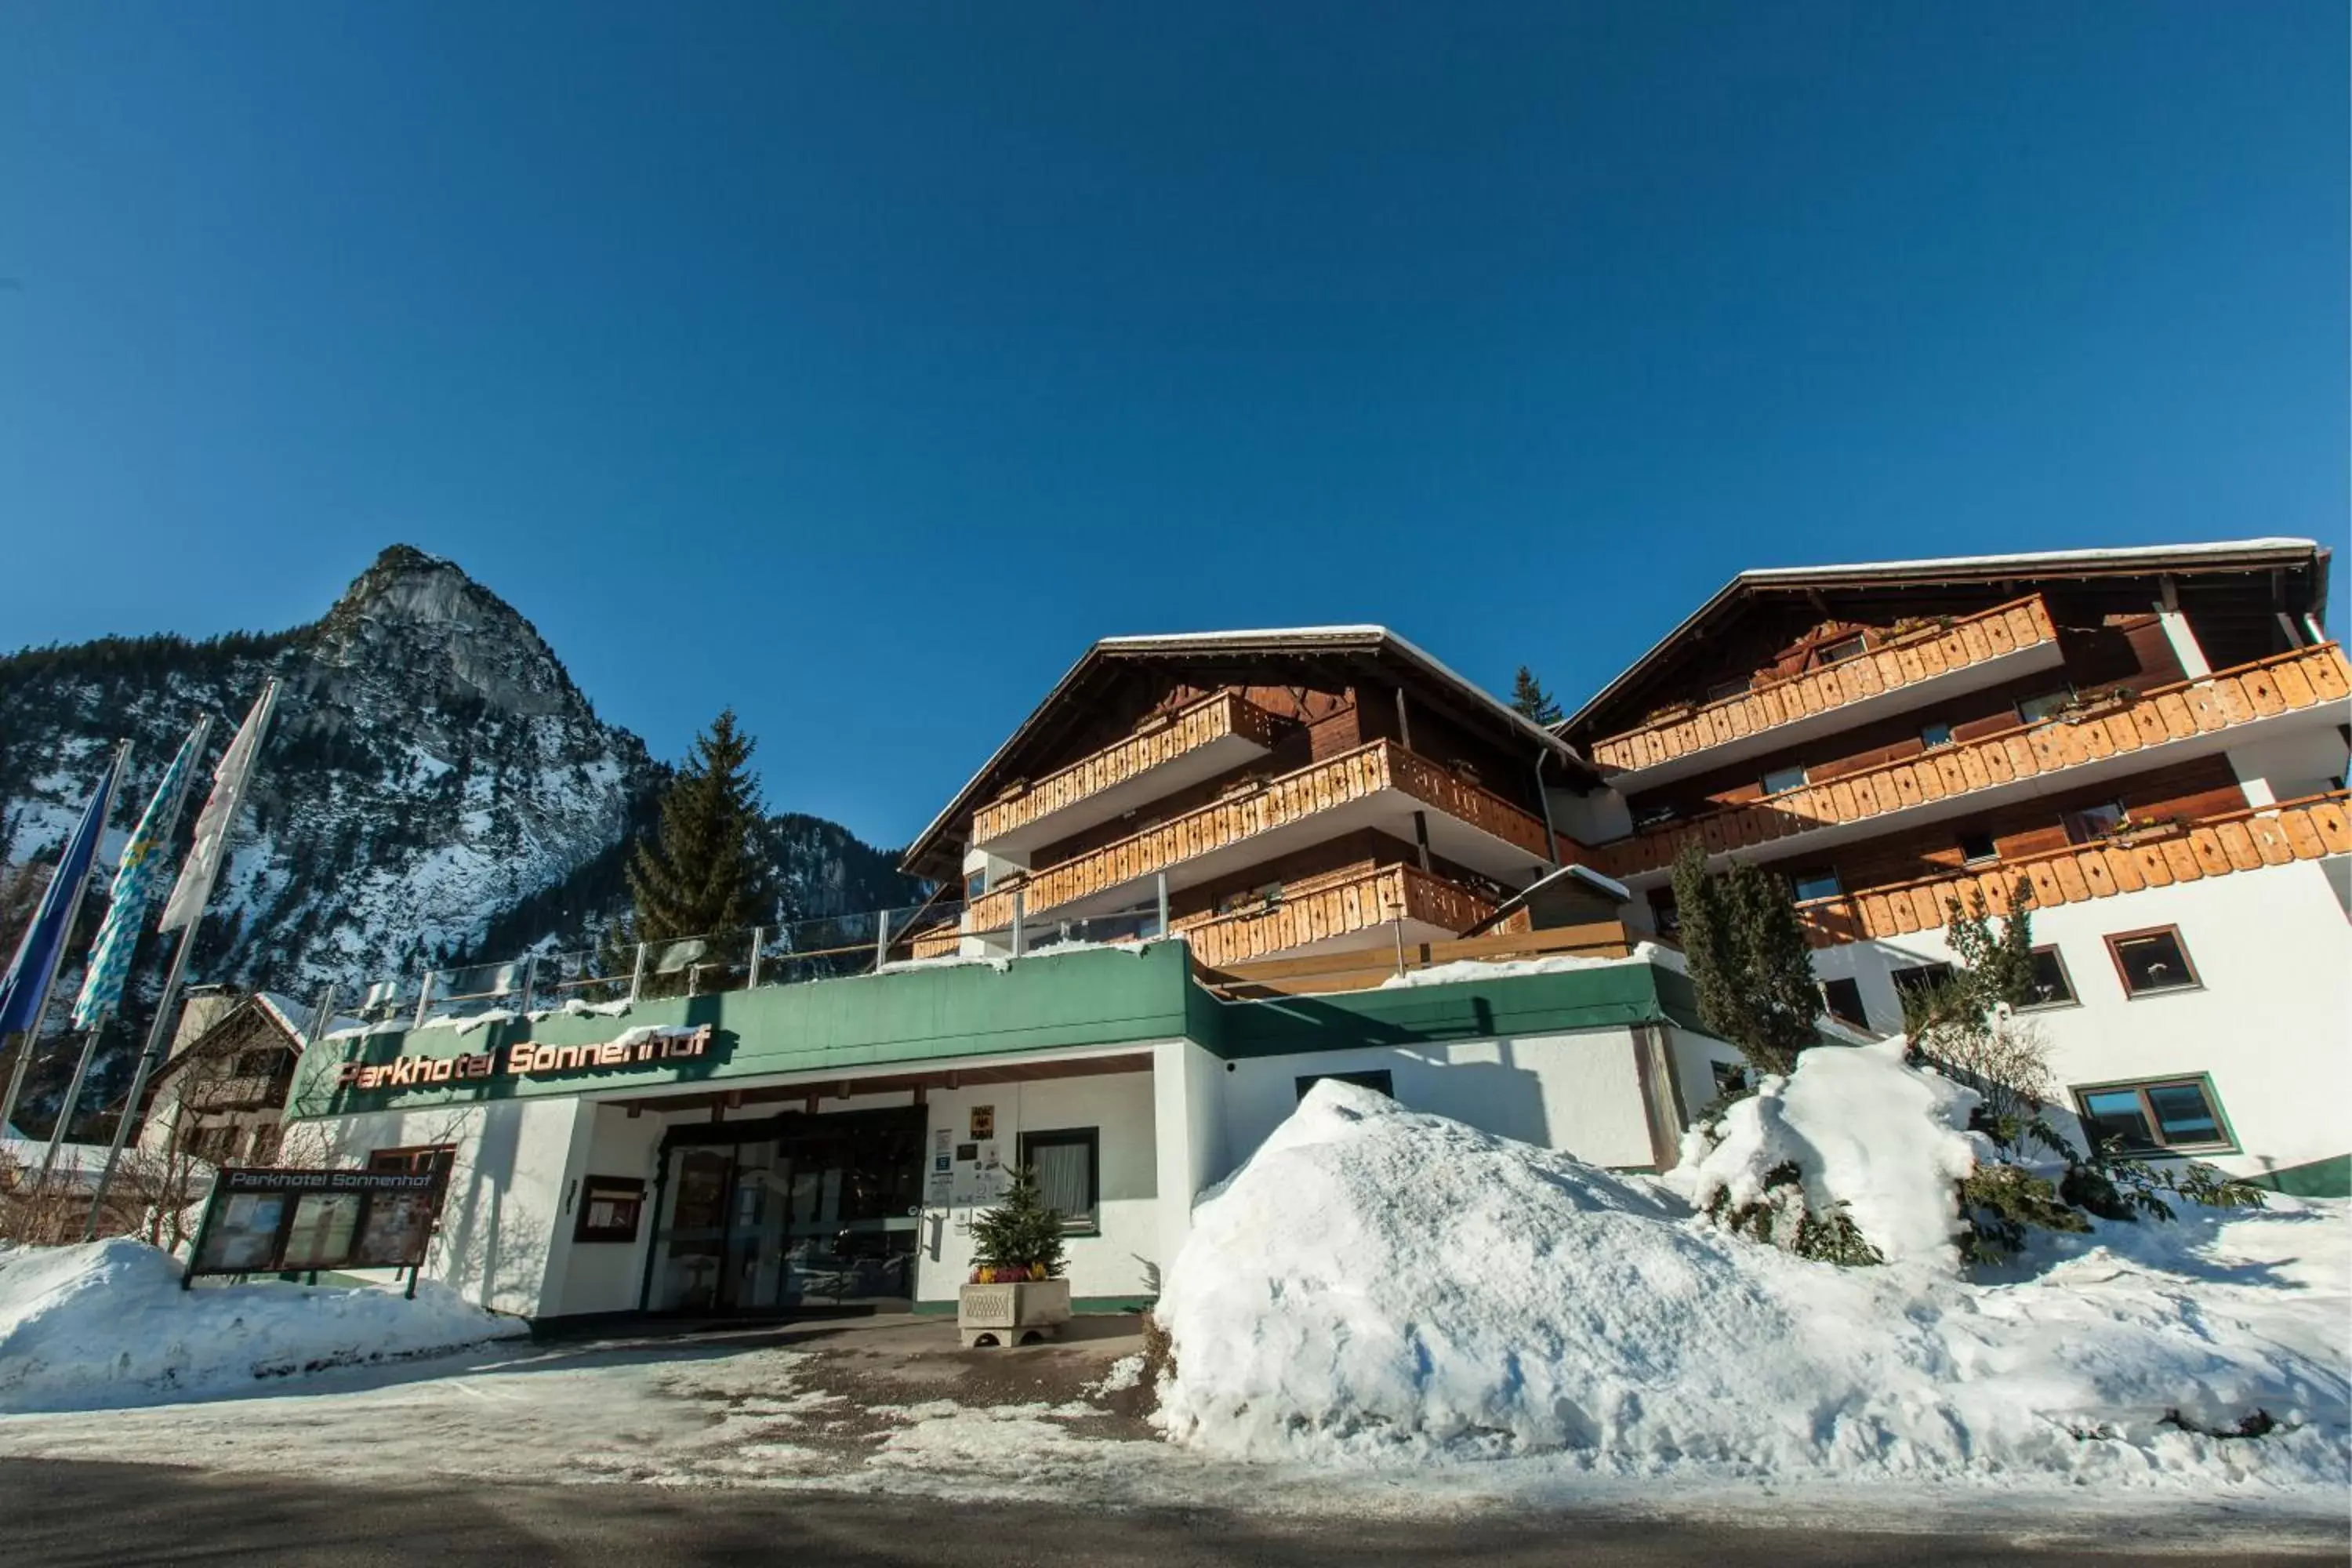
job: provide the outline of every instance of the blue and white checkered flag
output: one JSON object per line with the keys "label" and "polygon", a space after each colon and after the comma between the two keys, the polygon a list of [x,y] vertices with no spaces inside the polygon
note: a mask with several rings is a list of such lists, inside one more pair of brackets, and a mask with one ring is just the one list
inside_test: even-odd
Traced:
{"label": "blue and white checkered flag", "polygon": [[200,720],[171,764],[126,844],[111,885],[110,905],[94,945],[72,1016],[76,1028],[89,1029],[106,1015],[118,1012],[148,902],[164,869],[170,838],[187,791],[186,785],[211,723],[208,716]]}

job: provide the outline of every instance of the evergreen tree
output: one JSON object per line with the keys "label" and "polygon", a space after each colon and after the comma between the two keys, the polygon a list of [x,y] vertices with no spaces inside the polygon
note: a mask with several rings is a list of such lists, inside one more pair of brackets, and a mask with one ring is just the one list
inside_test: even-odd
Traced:
{"label": "evergreen tree", "polygon": [[1061,1274],[1064,1264],[1061,1215],[1045,1203],[1033,1170],[1024,1166],[1013,1171],[1011,1185],[1003,1202],[975,1217],[971,1223],[975,1266],[991,1271],[1008,1270],[1027,1277],[1041,1269],[1043,1279]]}
{"label": "evergreen tree", "polygon": [[760,922],[773,911],[761,838],[765,821],[757,776],[747,766],[756,742],[738,731],[731,709],[721,712],[705,733],[697,737],[687,762],[661,795],[656,828],[635,845],[626,874],[633,904],[631,928],[637,941],[660,942],[732,931]]}
{"label": "evergreen tree", "polygon": [[1510,707],[1534,723],[1549,727],[1560,721],[1563,716],[1559,705],[1544,689],[1528,667],[1522,665],[1517,671]]}
{"label": "evergreen tree", "polygon": [[1671,874],[1681,939],[1702,1022],[1710,1033],[1738,1047],[1759,1073],[1786,1074],[1793,1069],[1798,1052],[1814,1043],[1820,998],[1808,948],[1790,889],[1780,878],[1749,863],[1737,861],[1719,878],[1706,873],[1704,848],[1694,840],[1679,853]]}

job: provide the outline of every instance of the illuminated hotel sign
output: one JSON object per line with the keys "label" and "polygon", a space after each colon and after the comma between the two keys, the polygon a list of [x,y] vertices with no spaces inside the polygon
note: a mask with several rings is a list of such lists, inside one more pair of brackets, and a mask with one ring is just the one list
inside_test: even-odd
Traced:
{"label": "illuminated hotel sign", "polygon": [[589,1045],[560,1046],[520,1042],[499,1051],[438,1058],[403,1057],[388,1063],[343,1063],[337,1077],[337,1086],[362,1090],[486,1080],[500,1077],[548,1077],[585,1070],[632,1066],[705,1057],[711,1043],[712,1027],[707,1024],[692,1029]]}

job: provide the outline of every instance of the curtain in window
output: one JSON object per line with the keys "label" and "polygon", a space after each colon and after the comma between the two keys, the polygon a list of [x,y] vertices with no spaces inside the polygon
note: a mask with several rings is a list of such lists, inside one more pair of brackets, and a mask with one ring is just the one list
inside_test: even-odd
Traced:
{"label": "curtain in window", "polygon": [[1089,1194],[1091,1149],[1082,1143],[1036,1145],[1031,1152],[1031,1160],[1044,1200],[1070,1222],[1087,1222],[1092,1219]]}

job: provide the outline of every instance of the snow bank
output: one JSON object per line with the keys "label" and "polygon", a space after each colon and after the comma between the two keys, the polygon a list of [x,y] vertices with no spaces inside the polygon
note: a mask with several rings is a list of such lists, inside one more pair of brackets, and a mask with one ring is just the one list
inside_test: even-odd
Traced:
{"label": "snow bank", "polygon": [[[2341,1489],[2351,1457],[2341,1323],[2352,1296],[2345,1205],[2282,1204],[2158,1237],[2155,1226],[2107,1226],[2035,1279],[1985,1287],[1914,1264],[1848,1269],[1802,1260],[1706,1225],[1654,1181],[1624,1178],[1326,1079],[1227,1184],[1202,1200],[1157,1309],[1174,1350],[1159,1418],[1171,1438],[1215,1455],[1356,1464],[1539,1457],[1582,1473],[2065,1479],[2103,1484],[2227,1479]],[[2290,1428],[2254,1441],[2200,1436],[2165,1422],[2168,1410],[2205,1426],[2231,1426],[2259,1407]]]}
{"label": "snow bank", "polygon": [[528,1332],[521,1321],[489,1315],[437,1283],[421,1283],[415,1301],[392,1289],[310,1288],[275,1284],[181,1289],[179,1264],[166,1254],[142,1242],[119,1237],[89,1245],[0,1251],[0,1413],[142,1405],[337,1366],[426,1354]]}
{"label": "snow bank", "polygon": [[1806,1205],[1820,1213],[1843,1203],[1854,1225],[1888,1258],[1957,1266],[1954,1235],[1959,1226],[1954,1184],[1975,1169],[1979,1142],[1965,1131],[1978,1094],[1942,1077],[1905,1065],[1906,1040],[1899,1037],[1868,1046],[1818,1047],[1802,1052],[1791,1075],[1762,1079],[1756,1094],[1733,1105],[1722,1119],[1719,1142],[1697,1128],[1685,1134],[1680,1164],[1664,1178],[1666,1184],[1699,1209],[1708,1206],[1720,1191],[1736,1208],[1762,1199],[1768,1173],[1790,1163],[1801,1172]]}

